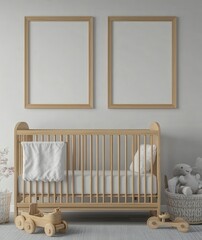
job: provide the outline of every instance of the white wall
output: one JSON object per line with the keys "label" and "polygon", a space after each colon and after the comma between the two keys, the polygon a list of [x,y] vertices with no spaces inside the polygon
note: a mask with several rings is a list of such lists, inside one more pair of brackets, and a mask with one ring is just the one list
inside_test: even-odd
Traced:
{"label": "white wall", "polygon": [[[10,161],[13,162],[13,132],[15,124],[19,121],[27,121],[32,128],[147,128],[152,121],[158,121],[162,129],[162,147],[161,151],[162,167],[162,175],[167,174],[171,177],[171,171],[175,163],[182,162],[193,164],[197,156],[202,156],[202,113],[201,109],[202,71],[202,0],[156,0],[0,0],[0,108],[1,112],[0,117],[0,147],[8,146],[10,150]],[[23,71],[24,47],[24,16],[38,16],[50,16],[95,16],[95,57],[94,61],[95,67],[95,86],[94,90],[95,96],[95,108],[90,110],[70,110],[62,109],[32,110],[24,109],[24,81]],[[158,16],[178,16],[178,109],[151,109],[111,110],[107,108],[107,16],[114,16],[112,15],[149,16],[155,15]],[[13,179],[11,178],[3,182],[11,191],[13,188]]]}

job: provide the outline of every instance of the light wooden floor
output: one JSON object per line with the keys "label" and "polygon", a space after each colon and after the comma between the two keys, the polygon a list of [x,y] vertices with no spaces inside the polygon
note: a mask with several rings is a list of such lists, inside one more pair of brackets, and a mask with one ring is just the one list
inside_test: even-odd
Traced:
{"label": "light wooden floor", "polygon": [[147,216],[141,214],[121,213],[67,213],[63,214],[63,218],[69,222],[69,229],[66,234],[57,233],[54,237],[50,238],[45,235],[43,229],[37,229],[36,233],[32,234],[28,234],[23,231],[17,229],[14,225],[11,214],[11,219],[10,223],[6,224],[0,224],[0,240],[32,240],[53,239],[57,239],[88,240],[129,240],[133,239],[142,240],[186,240],[202,240],[202,225],[192,225],[190,231],[187,233],[181,233],[174,229],[169,228],[165,229],[159,229],[155,230],[149,229],[146,225]]}

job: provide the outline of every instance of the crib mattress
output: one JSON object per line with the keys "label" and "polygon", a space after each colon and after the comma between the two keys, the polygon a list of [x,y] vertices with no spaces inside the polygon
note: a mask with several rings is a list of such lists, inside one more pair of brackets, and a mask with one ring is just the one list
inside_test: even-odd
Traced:
{"label": "crib mattress", "polygon": [[[91,178],[91,171],[85,170],[82,176],[82,172],[78,170],[74,171],[74,180],[73,182],[72,171],[70,170],[66,176],[66,180],[63,180],[62,185],[60,181],[55,183],[53,182],[44,182],[43,187],[42,186],[42,182],[31,182],[23,181],[22,176],[18,176],[18,192],[21,193],[30,194],[28,193],[35,194],[37,189],[37,194],[48,194],[48,188],[50,194],[60,194],[62,189],[62,194],[83,194],[81,193],[88,194],[104,194],[102,193],[109,194],[119,194],[132,194],[133,192],[132,188],[133,184],[133,175],[132,171],[127,171],[127,192],[126,189],[126,176],[125,171],[120,171],[120,179],[118,171],[113,171],[112,184],[111,183],[111,171],[105,171],[103,175],[103,171],[98,171],[98,179],[97,176],[97,171],[92,171],[92,181]],[[151,175],[151,173],[143,174],[134,173],[134,194],[157,194],[157,179],[155,175]],[[104,189],[103,187],[103,176],[105,183]],[[91,181],[92,183],[92,192],[91,189]],[[113,189],[111,192],[111,186],[111,184]],[[83,179],[83,184],[81,183]],[[98,190],[96,189],[98,185]],[[118,189],[120,185],[120,190]],[[74,191],[71,190],[74,188]]]}

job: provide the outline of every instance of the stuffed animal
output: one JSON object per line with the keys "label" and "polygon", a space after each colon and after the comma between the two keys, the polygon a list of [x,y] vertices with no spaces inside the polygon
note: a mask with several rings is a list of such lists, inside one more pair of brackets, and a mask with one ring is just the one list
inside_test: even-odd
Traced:
{"label": "stuffed animal", "polygon": [[197,157],[195,164],[195,165],[192,170],[193,175],[194,174],[198,174],[196,173],[200,174],[200,175],[202,179],[202,158],[201,157]]}
{"label": "stuffed animal", "polygon": [[199,181],[200,177],[200,175],[199,174],[193,175],[191,174],[192,170],[191,166],[190,166],[186,164],[182,163],[176,165],[173,171],[173,174],[174,178],[173,178],[168,181],[169,190],[172,192],[178,193],[182,193],[187,196],[192,194],[201,193],[202,193],[202,189],[200,189]]}
{"label": "stuffed animal", "polygon": [[200,186],[199,186],[202,190],[202,158],[201,157],[197,157],[195,164],[195,165],[192,170],[192,174],[196,175],[197,174],[201,175],[200,176]]}

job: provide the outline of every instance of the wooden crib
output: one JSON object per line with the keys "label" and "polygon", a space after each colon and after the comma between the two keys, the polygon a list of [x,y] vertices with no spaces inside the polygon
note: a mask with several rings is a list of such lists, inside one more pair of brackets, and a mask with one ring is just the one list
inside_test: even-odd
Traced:
{"label": "wooden crib", "polygon": [[[28,123],[20,122],[15,126],[14,141],[15,168],[14,185],[14,207],[15,217],[21,211],[27,210],[30,203],[38,203],[38,207],[44,211],[50,211],[59,206],[62,210],[73,211],[135,211],[139,210],[144,211],[156,211],[158,215],[160,212],[160,191],[161,187],[160,164],[160,127],[158,123],[152,123],[149,129],[64,129],[29,129]],[[64,141],[66,144],[66,168],[65,179],[60,182],[26,181],[22,179],[23,162],[23,158],[21,142],[25,141],[38,141],[43,142]],[[133,167],[132,172],[129,167],[134,158],[134,154],[139,150],[141,144],[148,145],[146,144],[156,145],[157,149],[156,159],[149,172],[139,173]]]}

